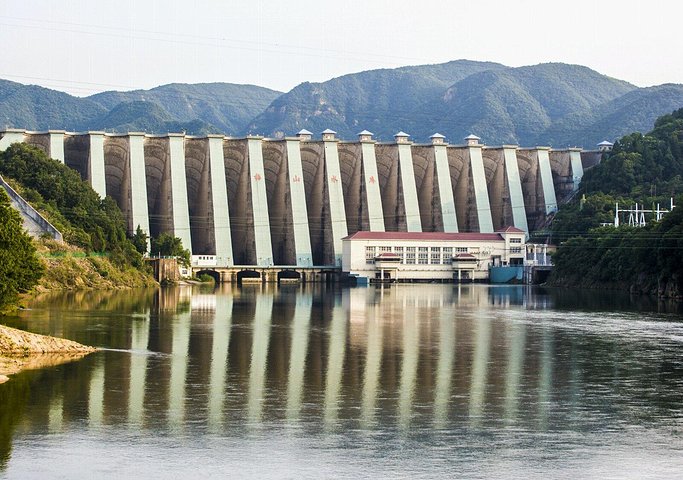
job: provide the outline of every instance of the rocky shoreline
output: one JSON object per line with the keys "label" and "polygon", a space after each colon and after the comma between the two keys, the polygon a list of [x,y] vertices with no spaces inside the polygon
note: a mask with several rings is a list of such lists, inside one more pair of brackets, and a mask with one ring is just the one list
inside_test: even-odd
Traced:
{"label": "rocky shoreline", "polygon": [[77,360],[99,349],[83,345],[73,341],[59,338],[32,333],[0,325],[0,383],[6,382],[10,375],[26,370],[49,367]]}

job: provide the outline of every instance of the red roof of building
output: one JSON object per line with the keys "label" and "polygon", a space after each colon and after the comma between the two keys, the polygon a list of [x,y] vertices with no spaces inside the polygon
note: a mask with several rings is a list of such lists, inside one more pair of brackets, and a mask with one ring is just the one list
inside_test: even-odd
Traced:
{"label": "red roof of building", "polygon": [[402,258],[401,256],[395,253],[389,252],[383,252],[376,256],[375,258],[386,259],[393,259]]}
{"label": "red roof of building", "polygon": [[500,229],[496,230],[497,233],[525,233],[524,231],[520,229],[513,226],[508,226]]}
{"label": "red roof of building", "polygon": [[354,234],[345,237],[344,240],[394,240],[405,241],[409,240],[422,241],[502,241],[503,239],[499,233],[479,233],[469,232],[455,233],[433,232],[379,232],[359,231]]}
{"label": "red roof of building", "polygon": [[467,260],[476,259],[476,256],[472,255],[474,254],[466,253],[460,253],[454,256],[458,260]]}

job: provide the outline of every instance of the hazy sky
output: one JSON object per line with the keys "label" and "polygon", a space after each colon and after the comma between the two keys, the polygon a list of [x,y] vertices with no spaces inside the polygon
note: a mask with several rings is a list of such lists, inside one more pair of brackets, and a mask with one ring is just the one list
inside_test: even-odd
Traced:
{"label": "hazy sky", "polygon": [[167,0],[61,0],[0,0],[0,78],[26,83],[38,84],[82,96],[105,90],[141,89],[174,82],[215,82],[250,83],[285,91],[304,81],[323,81],[339,75],[370,69],[443,62],[462,58],[500,62],[513,67],[553,61],[586,65],[602,73],[642,86],[666,83],[683,83],[683,4],[678,0],[535,0],[405,1],[343,0],[335,2],[316,0],[187,1]]}

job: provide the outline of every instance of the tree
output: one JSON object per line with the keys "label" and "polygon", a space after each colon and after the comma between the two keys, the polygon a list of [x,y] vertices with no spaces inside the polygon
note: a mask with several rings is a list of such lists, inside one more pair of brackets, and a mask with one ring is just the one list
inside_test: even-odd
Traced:
{"label": "tree", "polygon": [[30,236],[24,232],[22,219],[18,212],[13,209],[4,190],[0,187],[0,311],[15,304],[20,293],[24,293],[31,289],[38,281],[42,275],[44,268],[38,257]]}
{"label": "tree", "polygon": [[147,253],[148,245],[148,241],[149,237],[142,229],[140,225],[138,225],[135,234],[132,236],[131,241],[135,247],[138,252],[143,255]]}
{"label": "tree", "polygon": [[151,245],[151,253],[155,255],[175,257],[179,260],[181,264],[188,266],[190,265],[190,251],[183,248],[182,242],[179,238],[167,233],[161,233],[157,238],[152,238]]}

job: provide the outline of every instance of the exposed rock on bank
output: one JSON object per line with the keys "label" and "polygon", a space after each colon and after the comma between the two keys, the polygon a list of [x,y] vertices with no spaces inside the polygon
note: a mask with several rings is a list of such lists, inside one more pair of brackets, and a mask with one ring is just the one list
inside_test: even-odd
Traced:
{"label": "exposed rock on bank", "polygon": [[73,341],[31,333],[1,325],[0,326],[0,383],[9,380],[7,376],[17,373],[21,370],[43,368],[69,362],[79,359],[88,354],[97,351],[96,348],[83,345]]}

